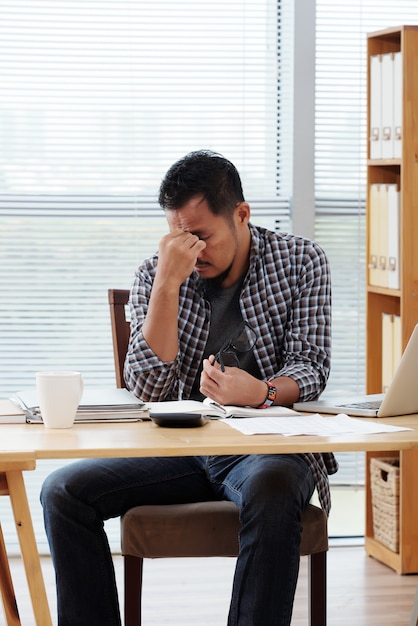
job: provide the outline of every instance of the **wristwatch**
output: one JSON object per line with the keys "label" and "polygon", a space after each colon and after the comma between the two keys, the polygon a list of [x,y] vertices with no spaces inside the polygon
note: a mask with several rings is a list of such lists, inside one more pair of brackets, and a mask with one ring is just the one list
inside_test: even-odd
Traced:
{"label": "wristwatch", "polygon": [[269,381],[265,381],[267,385],[268,389],[267,395],[266,398],[262,404],[257,407],[259,409],[264,409],[270,407],[274,402],[276,398],[277,394],[277,390],[275,386]]}

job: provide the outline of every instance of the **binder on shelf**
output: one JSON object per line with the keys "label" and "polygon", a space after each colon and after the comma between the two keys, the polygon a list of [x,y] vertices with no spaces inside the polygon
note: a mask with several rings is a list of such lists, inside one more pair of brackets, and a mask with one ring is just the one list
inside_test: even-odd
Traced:
{"label": "binder on shelf", "polygon": [[400,316],[386,313],[382,313],[382,393],[386,392],[393,378],[401,357],[402,352],[401,347],[401,320]]}
{"label": "binder on shelf", "polygon": [[383,159],[402,158],[402,125],[403,85],[402,53],[399,51],[370,56],[370,159]]}
{"label": "binder on shelf", "polygon": [[371,184],[369,191],[369,210],[370,214],[369,227],[369,284],[376,286],[400,290],[400,196],[399,187],[395,184]]}
{"label": "binder on shelf", "polygon": [[378,255],[378,269],[379,271],[378,276],[379,286],[386,287],[388,286],[388,191],[387,193],[388,186],[380,183],[378,192],[379,200],[378,210],[379,214]]}
{"label": "binder on shelf", "polygon": [[370,159],[380,159],[382,147],[381,134],[381,55],[374,55],[370,57],[370,152]]}
{"label": "binder on shelf", "polygon": [[400,194],[399,187],[395,184],[390,184],[386,186],[387,190],[387,222],[388,226],[387,263],[387,287],[394,289],[400,289]]}
{"label": "binder on shelf", "polygon": [[401,159],[402,157],[402,113],[403,91],[402,51],[393,53],[393,96],[394,100],[393,109],[394,124],[393,133],[393,154],[394,158]]}
{"label": "binder on shelf", "polygon": [[379,184],[372,184],[369,188],[369,255],[368,266],[369,284],[377,286],[379,285],[379,274],[380,272],[378,267],[379,249]]}
{"label": "binder on shelf", "polygon": [[393,373],[395,373],[401,359],[402,353],[402,332],[401,317],[398,315],[394,315],[393,318]]}
{"label": "binder on shelf", "polygon": [[381,158],[386,159],[390,159],[394,157],[393,140],[394,118],[394,61],[392,53],[381,55],[381,89],[380,98],[381,120]]}
{"label": "binder on shelf", "polygon": [[382,393],[386,393],[387,390],[393,377],[393,362],[394,358],[393,347],[393,315],[386,313],[382,313]]}

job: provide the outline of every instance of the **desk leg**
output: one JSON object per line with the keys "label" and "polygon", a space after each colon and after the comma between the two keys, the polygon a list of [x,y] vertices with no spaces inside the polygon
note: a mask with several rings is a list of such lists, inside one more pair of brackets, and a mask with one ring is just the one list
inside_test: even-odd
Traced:
{"label": "desk leg", "polygon": [[14,590],[13,584],[11,576],[7,554],[2,530],[0,524],[0,587],[7,626],[21,626]]}
{"label": "desk leg", "polygon": [[9,495],[11,502],[25,570],[35,618],[36,626],[52,626],[51,618],[41,567],[40,560],[35,538],[22,472],[16,470],[6,471],[6,475],[9,491]]}

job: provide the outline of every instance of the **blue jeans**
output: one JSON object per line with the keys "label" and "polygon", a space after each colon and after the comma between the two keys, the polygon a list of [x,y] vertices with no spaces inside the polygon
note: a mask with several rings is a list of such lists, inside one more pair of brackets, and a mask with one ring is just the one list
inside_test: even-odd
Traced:
{"label": "blue jeans", "polygon": [[228,622],[229,626],[286,626],[290,624],[295,590],[299,571],[301,516],[313,493],[314,483],[311,472],[305,460],[299,455],[251,455],[242,456],[105,459],[83,460],[54,471],[44,482],[41,494],[46,529],[56,574],[59,626],[120,626],[121,621],[112,559],[103,525],[103,520],[120,516],[130,508],[143,504],[162,504],[224,499],[235,501],[239,508],[242,526],[239,539],[240,549],[236,565]]}

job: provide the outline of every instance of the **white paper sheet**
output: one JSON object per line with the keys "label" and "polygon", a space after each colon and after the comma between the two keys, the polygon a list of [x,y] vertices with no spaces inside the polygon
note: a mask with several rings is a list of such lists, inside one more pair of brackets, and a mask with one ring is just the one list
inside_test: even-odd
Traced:
{"label": "white paper sheet", "polygon": [[410,428],[393,426],[375,419],[370,422],[364,419],[355,419],[343,414],[324,416],[317,414],[297,415],[286,417],[231,418],[224,421],[224,423],[247,435],[264,434],[280,434],[286,436],[306,435],[329,436],[334,436],[352,434],[373,434],[411,430]]}

